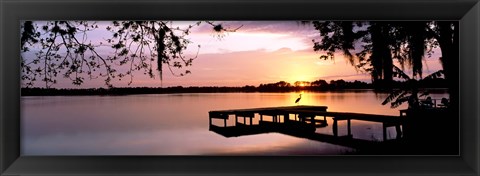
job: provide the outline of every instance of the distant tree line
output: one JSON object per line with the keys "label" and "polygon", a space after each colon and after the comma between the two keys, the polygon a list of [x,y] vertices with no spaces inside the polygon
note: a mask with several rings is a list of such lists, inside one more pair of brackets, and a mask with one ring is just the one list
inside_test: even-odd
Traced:
{"label": "distant tree line", "polygon": [[[118,95],[141,94],[153,94],[176,93],[210,93],[233,92],[283,92],[306,91],[333,91],[342,90],[365,89],[374,89],[374,85],[372,83],[368,83],[356,80],[354,81],[346,81],[342,79],[336,80],[332,80],[329,82],[320,79],[312,82],[303,81],[292,84],[284,81],[280,81],[275,83],[261,84],[258,86],[247,85],[242,87],[229,87],[207,86],[201,87],[195,86],[185,87],[179,86],[162,88],[142,87],[116,88],[118,87],[104,88],[74,89],[35,88],[21,88],[21,96],[43,96],[66,95]],[[421,88],[446,88],[448,85],[442,77],[437,79],[433,79],[422,82],[419,86]],[[393,81],[393,86],[399,88],[403,83],[399,81]]]}
{"label": "distant tree line", "polygon": [[257,90],[262,92],[291,91],[307,90],[316,91],[338,90],[341,89],[372,89],[372,84],[370,83],[362,82],[357,80],[350,82],[349,82],[342,79],[338,80],[333,80],[328,83],[324,80],[317,80],[312,82],[302,81],[296,81],[293,85],[284,81],[281,81],[276,83],[264,84],[260,84],[257,88]]}

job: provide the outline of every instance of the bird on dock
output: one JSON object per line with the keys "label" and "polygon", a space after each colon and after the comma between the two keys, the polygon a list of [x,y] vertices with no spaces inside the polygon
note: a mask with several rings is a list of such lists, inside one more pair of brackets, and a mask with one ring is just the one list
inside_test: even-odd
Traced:
{"label": "bird on dock", "polygon": [[295,104],[297,104],[301,99],[301,97],[302,93],[301,95],[300,93],[299,98],[296,99]]}

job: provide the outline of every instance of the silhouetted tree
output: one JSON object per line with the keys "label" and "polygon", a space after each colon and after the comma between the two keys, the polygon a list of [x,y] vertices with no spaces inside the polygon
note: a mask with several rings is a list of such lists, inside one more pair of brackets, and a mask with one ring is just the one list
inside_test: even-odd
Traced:
{"label": "silhouetted tree", "polygon": [[[371,74],[373,82],[377,83],[383,79],[382,83],[391,84],[393,75],[392,74],[393,59],[397,59],[401,65],[403,70],[405,64],[413,69],[413,77],[417,76],[422,77],[422,61],[426,53],[429,57],[433,52],[433,48],[440,47],[442,54],[441,60],[445,73],[447,79],[450,71],[453,64],[447,64],[453,60],[458,60],[458,22],[448,21],[424,21],[402,22],[390,22],[380,21],[364,22],[342,21],[313,21],[312,23],[319,32],[322,38],[319,42],[314,40],[314,51],[324,51],[327,53],[320,56],[321,59],[334,59],[334,52],[341,51],[348,61],[358,69],[365,71]],[[361,44],[361,46],[355,46],[355,44]],[[351,51],[357,51],[353,55]]]}
{"label": "silhouetted tree", "polygon": [[311,86],[322,87],[327,87],[328,85],[328,83],[324,80],[320,79],[320,80],[313,81],[311,84]]}
{"label": "silhouetted tree", "polygon": [[422,79],[418,80],[410,77],[406,74],[399,68],[393,65],[394,71],[393,75],[396,77],[404,80],[400,88],[401,89],[393,90],[387,98],[383,101],[382,105],[386,105],[387,103],[391,102],[391,108],[395,108],[399,106],[405,102],[409,102],[409,107],[416,107],[419,102],[419,97],[425,96],[429,94],[428,91],[419,89],[421,84],[426,81],[439,78],[443,75],[443,70],[440,70],[429,75]]}
{"label": "silhouetted tree", "polygon": [[280,81],[278,82],[273,84],[277,87],[290,87],[291,85],[291,84],[284,81]]}
{"label": "silhouetted tree", "polygon": [[346,85],[347,82],[342,79],[338,80],[331,80],[330,83],[330,88],[333,89],[343,89],[347,86]]}
{"label": "silhouetted tree", "polygon": [[[196,56],[187,57],[183,54],[191,42],[187,37],[193,27],[202,24],[198,22],[185,27],[175,27],[172,22],[162,21],[113,21],[105,29],[112,33],[110,37],[105,36],[105,41],[95,42],[88,38],[89,32],[99,28],[96,22],[82,21],[23,21],[21,29],[21,44],[22,54],[31,51],[35,56],[22,56],[21,68],[22,74],[21,78],[27,87],[31,86],[40,78],[47,88],[56,83],[57,76],[61,75],[71,80],[74,85],[81,85],[84,81],[86,76],[91,79],[102,77],[108,87],[112,87],[111,81],[116,78],[120,80],[126,76],[130,78],[129,85],[132,81],[134,71],[142,71],[151,78],[155,77],[154,69],[158,71],[161,80],[163,72],[162,68],[165,64],[172,74],[178,76],[189,74],[189,69],[177,74],[172,69],[181,69],[191,65]],[[212,26],[213,30],[220,35],[224,32],[233,32],[239,29],[226,29],[222,25],[207,21],[206,23]],[[109,48],[114,52],[104,55],[100,51],[102,47]],[[124,66],[128,67],[126,72],[117,71],[116,66]],[[153,67],[156,62],[157,68]]]}
{"label": "silhouetted tree", "polygon": [[442,21],[432,22],[432,28],[429,28],[428,33],[435,38],[439,45],[442,53],[440,60],[442,64],[446,80],[448,79],[455,74],[451,71],[457,66],[452,62],[458,62],[459,56],[459,26],[458,22]]}

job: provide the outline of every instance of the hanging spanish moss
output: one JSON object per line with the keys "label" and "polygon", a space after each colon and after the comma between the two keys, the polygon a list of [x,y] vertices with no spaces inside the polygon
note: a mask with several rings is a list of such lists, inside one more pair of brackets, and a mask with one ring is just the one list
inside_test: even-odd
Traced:
{"label": "hanging spanish moss", "polygon": [[164,54],[165,48],[164,40],[165,38],[165,30],[161,27],[160,26],[159,33],[159,37],[157,41],[157,63],[158,67],[157,70],[159,71],[159,75],[161,83],[163,82],[163,77],[162,62],[165,57],[165,52]]}

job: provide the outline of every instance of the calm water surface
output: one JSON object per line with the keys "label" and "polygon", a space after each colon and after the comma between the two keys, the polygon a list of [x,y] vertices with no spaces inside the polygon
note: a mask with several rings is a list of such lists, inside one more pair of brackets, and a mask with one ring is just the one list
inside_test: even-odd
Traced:
{"label": "calm water surface", "polygon": [[[282,106],[295,106],[294,102],[300,93],[196,93],[113,96],[59,96],[21,97],[21,149],[23,155],[322,155],[343,154],[354,150],[349,148],[277,133],[273,133],[227,138],[208,130],[208,111],[214,110]],[[307,105],[328,106],[328,111],[354,112],[393,115],[399,115],[398,110],[406,108],[406,104],[396,109],[381,105],[387,94],[376,94],[371,91],[357,91],[355,92],[329,92],[323,93],[303,92],[302,99],[299,105]],[[373,140],[382,140],[382,124],[352,120],[352,133],[354,138]],[[316,133],[332,134],[332,119],[328,118],[329,127],[317,128]],[[346,135],[346,122],[340,121],[339,126],[339,135]],[[390,127],[386,135],[390,138],[395,138],[395,129]],[[448,97],[448,94],[432,94],[432,99]],[[235,119],[231,117],[227,124],[233,125]],[[258,117],[253,121],[258,124]],[[218,119],[218,124],[224,123]]]}

